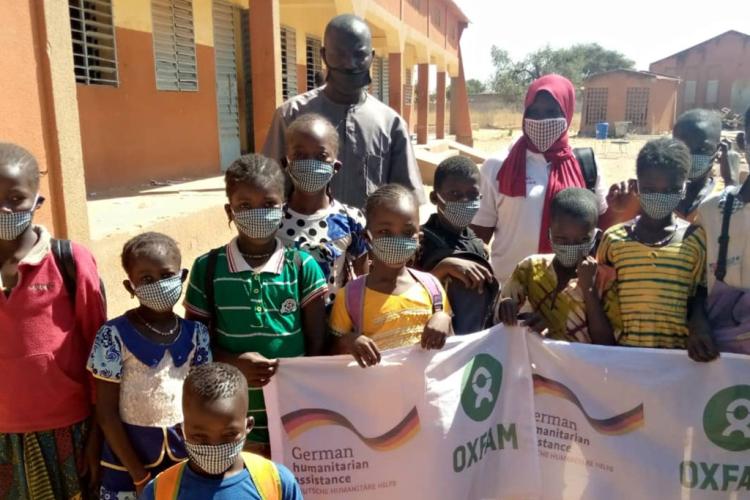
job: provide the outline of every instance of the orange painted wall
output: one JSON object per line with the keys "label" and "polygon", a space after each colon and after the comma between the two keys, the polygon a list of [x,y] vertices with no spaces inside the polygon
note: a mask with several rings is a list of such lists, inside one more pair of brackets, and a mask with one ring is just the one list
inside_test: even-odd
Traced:
{"label": "orange painted wall", "polygon": [[[429,35],[430,39],[438,43],[441,47],[445,47],[446,36],[447,16],[448,10],[445,3],[439,0],[430,0],[430,26]],[[441,25],[438,25],[438,21],[440,21]],[[435,15],[439,13],[439,16]]]}
{"label": "orange painted wall", "polygon": [[196,45],[199,86],[197,92],[156,91],[152,37],[150,33],[121,28],[116,29],[120,87],[78,85],[78,98],[84,161],[88,191],[92,191],[147,182],[154,178],[162,179],[219,175],[219,146],[215,89],[214,51],[212,47]]}
{"label": "orange painted wall", "polygon": [[417,30],[424,35],[428,35],[428,2],[425,0],[420,1],[420,8],[418,11],[412,3],[407,0],[404,0],[403,8],[404,15],[403,19],[406,24]]}
{"label": "orange painted wall", "polygon": [[400,13],[401,5],[402,1],[407,4],[409,0],[377,0],[377,3],[381,5],[385,9],[393,15],[400,18]]}
{"label": "orange painted wall", "polygon": [[[42,171],[51,171],[52,176],[56,170],[55,159],[49,157],[48,141],[53,140],[44,136],[47,132],[51,133],[52,120],[48,110],[47,79],[45,72],[44,49],[41,32],[42,20],[41,5],[31,0],[23,2],[5,2],[0,5],[0,17],[3,21],[3,28],[0,32],[0,87],[2,94],[0,101],[0,141],[15,143],[29,150],[36,158]],[[42,177],[41,193],[47,198],[47,202],[35,216],[35,222],[40,223],[54,231],[53,215],[54,197],[50,195],[49,175]]]}

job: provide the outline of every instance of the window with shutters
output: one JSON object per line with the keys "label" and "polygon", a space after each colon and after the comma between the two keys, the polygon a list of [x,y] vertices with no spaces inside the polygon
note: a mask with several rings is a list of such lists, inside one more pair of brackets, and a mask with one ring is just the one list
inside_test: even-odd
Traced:
{"label": "window with shutters", "polygon": [[389,66],[387,57],[380,57],[376,56],[373,60],[371,67],[371,80],[372,80],[369,91],[373,95],[379,100],[385,104],[389,104]]}
{"label": "window with shutters", "polygon": [[719,84],[719,80],[711,80],[707,82],[706,91],[706,104],[715,104],[718,102]]}
{"label": "window with shutters", "polygon": [[684,88],[684,104],[694,104],[696,99],[696,81],[686,81]]}
{"label": "window with shutters", "polygon": [[608,93],[608,88],[587,88],[585,91],[585,106],[584,113],[586,125],[594,125],[601,122],[606,121],[607,117]]}
{"label": "window with shutters", "polygon": [[404,105],[410,106],[413,102],[413,75],[412,68],[406,68],[405,71],[404,78],[403,93]]}
{"label": "window with shutters", "polygon": [[158,90],[177,91],[198,91],[198,84],[197,64],[192,5],[192,0],[151,0],[152,14],[156,85]]}
{"label": "window with shutters", "polygon": [[115,34],[111,0],[68,0],[70,17],[75,76],[77,83],[96,85],[118,85],[118,72],[116,52]]}
{"label": "window with shutters", "polygon": [[409,0],[409,2],[413,7],[419,11],[420,9],[421,11],[421,0]]}
{"label": "window with shutters", "polygon": [[281,44],[281,59],[282,81],[282,95],[284,101],[298,94],[297,93],[296,49],[296,34],[294,29],[284,26],[280,28]]}
{"label": "window with shutters", "polygon": [[307,91],[316,88],[316,81],[315,76],[317,72],[322,72],[322,64],[320,55],[321,41],[320,39],[308,36],[306,39],[306,69]]}
{"label": "window with shutters", "polygon": [[631,122],[632,126],[637,127],[645,127],[647,123],[648,108],[648,104],[650,92],[649,88],[632,87],[626,90],[625,115],[625,121]]}

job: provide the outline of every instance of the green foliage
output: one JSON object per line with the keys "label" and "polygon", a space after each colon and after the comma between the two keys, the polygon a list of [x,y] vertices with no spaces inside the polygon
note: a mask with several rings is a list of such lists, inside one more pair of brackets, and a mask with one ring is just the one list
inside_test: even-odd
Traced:
{"label": "green foliage", "polygon": [[486,91],[486,87],[484,83],[476,79],[469,79],[466,83],[467,89],[467,93],[470,95],[478,94],[482,93]]}

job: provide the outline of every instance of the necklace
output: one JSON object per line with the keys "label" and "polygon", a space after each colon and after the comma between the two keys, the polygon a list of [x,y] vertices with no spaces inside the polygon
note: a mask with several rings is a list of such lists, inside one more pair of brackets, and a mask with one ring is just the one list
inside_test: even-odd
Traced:
{"label": "necklace", "polygon": [[178,331],[180,326],[178,318],[175,314],[174,317],[174,327],[167,331],[163,331],[156,328],[146,321],[138,311],[134,309],[134,313],[144,326],[151,331],[161,336],[166,337],[174,335]]}
{"label": "necklace", "polygon": [[633,225],[631,233],[634,238],[640,243],[647,246],[658,247],[664,246],[670,242],[674,237],[677,232],[678,227],[677,223],[665,227],[664,230],[669,230],[671,227],[671,233],[664,238],[655,242],[646,242],[641,239],[638,234],[636,225]]}

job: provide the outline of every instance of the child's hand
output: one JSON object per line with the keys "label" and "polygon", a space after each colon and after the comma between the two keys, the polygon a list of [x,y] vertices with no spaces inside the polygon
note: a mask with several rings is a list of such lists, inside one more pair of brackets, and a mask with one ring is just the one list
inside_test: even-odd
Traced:
{"label": "child's hand", "polygon": [[351,347],[351,353],[359,365],[363,368],[379,364],[381,360],[381,355],[375,342],[370,338],[364,335],[358,335],[353,339]]}
{"label": "child's hand", "polygon": [[687,344],[687,348],[689,357],[696,362],[707,362],[715,359],[720,355],[710,335],[704,334],[692,333],[688,335]]}
{"label": "child's hand", "polygon": [[452,335],[452,320],[451,316],[443,311],[439,311],[432,316],[428,321],[423,332],[421,339],[421,346],[425,349],[442,349],[448,336]]}
{"label": "child's hand", "polygon": [[576,270],[579,284],[580,287],[585,290],[592,290],[594,287],[595,279],[598,265],[595,259],[590,256],[588,256],[579,263]]}
{"label": "child's hand", "polygon": [[609,207],[615,212],[619,214],[624,214],[624,218],[627,219],[634,217],[639,213],[640,205],[638,195],[638,185],[636,179],[630,179],[626,182],[615,183],[611,186],[606,199]]}
{"label": "child's hand", "polygon": [[541,334],[547,329],[546,321],[539,312],[534,312],[527,315],[522,321],[521,325],[525,326],[536,333]]}
{"label": "child's hand", "polygon": [[279,363],[278,359],[270,360],[258,353],[254,352],[248,352],[238,356],[236,366],[240,369],[247,380],[249,386],[254,387],[261,387],[267,384],[276,371]]}
{"label": "child's hand", "polygon": [[517,326],[518,304],[513,298],[504,298],[499,302],[498,312],[500,320],[502,323],[508,326]]}
{"label": "child's hand", "polygon": [[494,281],[494,275],[484,266],[471,260],[453,257],[448,257],[440,262],[434,269],[434,274],[441,279],[448,276],[462,282],[467,288],[474,289],[481,293],[483,291],[485,284]]}

